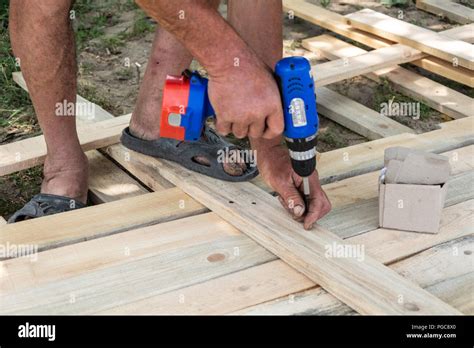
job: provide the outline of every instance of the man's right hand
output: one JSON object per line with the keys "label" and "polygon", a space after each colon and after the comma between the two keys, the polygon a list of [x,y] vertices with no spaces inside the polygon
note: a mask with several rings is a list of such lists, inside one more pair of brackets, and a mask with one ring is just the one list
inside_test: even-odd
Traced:
{"label": "man's right hand", "polygon": [[216,127],[218,132],[223,135],[233,133],[235,137],[240,138],[246,137],[271,139],[281,135],[284,129],[283,115],[280,94],[277,84],[269,68],[255,58],[253,62],[246,61],[243,65],[230,67],[216,77],[211,76],[208,87],[209,97],[216,114]]}

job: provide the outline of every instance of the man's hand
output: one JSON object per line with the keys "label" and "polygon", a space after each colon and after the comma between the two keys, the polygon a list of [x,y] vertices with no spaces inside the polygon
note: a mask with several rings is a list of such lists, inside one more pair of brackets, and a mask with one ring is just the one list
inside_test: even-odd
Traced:
{"label": "man's hand", "polygon": [[295,173],[292,167],[287,149],[281,145],[275,145],[271,147],[263,146],[256,146],[258,158],[258,165],[260,173],[267,184],[269,184],[279,195],[279,201],[288,212],[292,215],[295,220],[304,222],[304,228],[308,230],[312,228],[315,222],[328,213],[331,209],[331,204],[327,196],[320,185],[317,171],[315,171],[309,179],[310,187],[310,192],[309,207],[305,207],[303,196],[302,178]]}
{"label": "man's hand", "polygon": [[233,66],[218,76],[210,79],[208,88],[210,101],[217,115],[216,122],[217,130],[222,136],[232,132],[236,138],[248,137],[271,139],[276,137],[282,133],[284,128],[281,101],[277,84],[269,69],[256,58],[255,61],[238,67]]}

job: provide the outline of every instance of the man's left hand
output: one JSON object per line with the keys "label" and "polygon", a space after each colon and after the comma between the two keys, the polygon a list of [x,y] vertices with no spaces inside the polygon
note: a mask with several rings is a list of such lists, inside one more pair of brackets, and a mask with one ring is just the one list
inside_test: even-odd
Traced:
{"label": "man's left hand", "polygon": [[295,173],[291,165],[288,151],[283,145],[275,145],[270,147],[265,147],[257,146],[257,160],[259,171],[266,183],[272,187],[279,195],[279,201],[288,212],[292,215],[295,220],[300,221],[304,223],[304,228],[308,230],[312,228],[315,222],[328,213],[331,209],[331,204],[327,196],[321,187],[317,171],[314,172],[309,178],[310,190],[309,207],[306,207],[303,197],[303,179]]}

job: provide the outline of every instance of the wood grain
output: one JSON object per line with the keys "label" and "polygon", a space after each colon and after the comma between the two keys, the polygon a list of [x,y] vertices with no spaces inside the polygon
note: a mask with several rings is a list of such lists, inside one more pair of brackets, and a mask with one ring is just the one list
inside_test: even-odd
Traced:
{"label": "wood grain", "polygon": [[353,100],[324,87],[318,87],[315,92],[317,97],[318,111],[322,115],[359,134],[371,140],[378,139],[404,133],[415,133],[414,130],[378,113],[375,111]]}
{"label": "wood grain", "polygon": [[462,5],[453,1],[439,0],[416,0],[416,7],[418,8],[436,15],[442,18],[447,18],[453,21],[463,24],[468,24],[474,22],[474,9]]}
{"label": "wood grain", "polygon": [[[422,102],[431,107],[455,119],[470,116],[474,116],[474,103],[473,99],[448,87],[399,66],[395,66],[390,68],[363,75],[374,81],[380,82],[384,79],[388,79],[392,87],[404,94]],[[326,58],[331,60],[340,58],[357,56],[368,52],[363,49],[345,42],[329,35],[322,35],[320,36],[303,40],[303,46],[311,51],[317,52]]]}
{"label": "wood grain", "polygon": [[[344,16],[307,2],[299,0],[283,0],[283,7],[285,11],[310,22],[373,48],[380,48],[393,45],[394,42],[355,28],[347,24],[347,18]],[[441,59],[426,55],[424,58],[410,63],[440,75],[464,84],[474,88],[474,72],[461,66],[453,67],[453,65]],[[467,35],[472,35],[472,29],[468,27],[452,32],[451,37],[457,39],[462,40]],[[460,35],[456,38],[454,35]]]}
{"label": "wood grain", "polygon": [[471,70],[474,70],[474,50],[471,44],[458,40],[452,39],[432,31],[369,9],[364,9],[347,15],[348,23],[354,27],[388,39],[403,44],[452,63],[454,62]]}

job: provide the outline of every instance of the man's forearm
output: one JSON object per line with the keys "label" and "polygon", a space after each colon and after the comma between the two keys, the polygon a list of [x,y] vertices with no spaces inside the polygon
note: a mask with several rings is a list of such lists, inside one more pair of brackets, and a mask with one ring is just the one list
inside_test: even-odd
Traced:
{"label": "man's forearm", "polygon": [[165,29],[175,36],[193,55],[206,69],[211,77],[217,77],[221,76],[230,69],[237,67],[244,67],[249,64],[259,64],[259,61],[254,53],[217,11],[213,6],[213,2],[208,0],[181,0],[177,1],[161,0],[135,0],[139,5]]}

